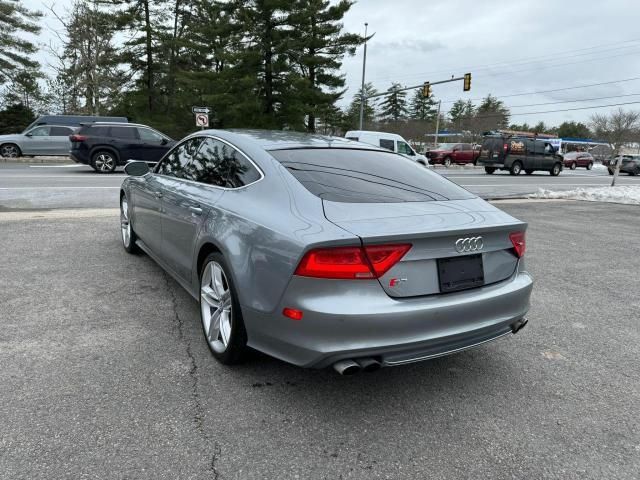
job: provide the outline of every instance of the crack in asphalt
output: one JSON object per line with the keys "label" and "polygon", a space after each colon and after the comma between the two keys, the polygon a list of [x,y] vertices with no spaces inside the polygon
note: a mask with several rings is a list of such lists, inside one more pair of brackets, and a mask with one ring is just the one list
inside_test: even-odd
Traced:
{"label": "crack in asphalt", "polygon": [[[205,410],[200,398],[198,390],[199,383],[198,366],[191,347],[191,342],[184,333],[184,322],[178,312],[178,305],[177,298],[173,289],[171,288],[170,279],[167,273],[163,271],[163,276],[174,316],[177,324],[178,337],[185,345],[186,353],[190,362],[189,375],[191,379],[191,395],[194,406],[193,420],[199,433],[208,444],[212,440],[204,429],[204,420]],[[214,480],[219,480],[221,477],[216,465],[221,455],[221,446],[215,441],[209,467]]]}

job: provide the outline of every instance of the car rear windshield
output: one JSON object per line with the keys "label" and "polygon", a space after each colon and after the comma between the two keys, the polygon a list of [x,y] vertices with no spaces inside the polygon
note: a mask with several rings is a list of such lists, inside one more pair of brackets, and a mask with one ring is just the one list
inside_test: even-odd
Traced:
{"label": "car rear windshield", "polygon": [[351,203],[382,203],[419,202],[441,200],[453,200],[475,198],[472,194],[452,182],[409,159],[396,154],[380,151],[353,149],[302,149],[278,150],[270,152],[293,176],[313,194],[328,201]]}

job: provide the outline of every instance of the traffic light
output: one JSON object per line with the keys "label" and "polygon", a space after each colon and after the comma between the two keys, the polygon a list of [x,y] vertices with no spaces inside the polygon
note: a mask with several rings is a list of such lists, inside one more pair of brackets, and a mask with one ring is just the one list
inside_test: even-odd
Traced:
{"label": "traffic light", "polygon": [[430,98],[432,94],[431,87],[432,86],[428,83],[430,82],[425,82],[423,86],[423,97],[428,98]]}
{"label": "traffic light", "polygon": [[466,73],[464,76],[463,91],[469,91],[471,88],[471,73]]}

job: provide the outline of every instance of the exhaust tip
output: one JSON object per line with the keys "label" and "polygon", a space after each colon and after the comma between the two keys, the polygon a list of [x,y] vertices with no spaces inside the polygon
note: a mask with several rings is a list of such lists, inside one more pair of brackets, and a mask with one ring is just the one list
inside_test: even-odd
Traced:
{"label": "exhaust tip", "polygon": [[519,320],[511,325],[512,333],[515,334],[519,332],[519,331],[527,325],[528,321],[528,320],[524,318],[520,320]]}
{"label": "exhaust tip", "polygon": [[349,359],[350,360],[345,360],[339,361],[333,364],[333,368],[341,375],[353,375],[357,373],[361,370],[361,366],[354,361]]}
{"label": "exhaust tip", "polygon": [[371,372],[379,370],[381,367],[381,363],[373,358],[362,358],[360,359],[356,359],[356,361],[364,372]]}

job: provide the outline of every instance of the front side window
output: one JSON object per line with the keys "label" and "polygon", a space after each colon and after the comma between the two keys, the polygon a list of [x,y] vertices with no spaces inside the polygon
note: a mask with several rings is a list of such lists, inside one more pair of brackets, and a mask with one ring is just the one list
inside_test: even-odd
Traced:
{"label": "front side window", "polygon": [[413,150],[411,148],[407,143],[400,141],[397,142],[398,149],[398,153],[413,156],[414,154]]}
{"label": "front side window", "polygon": [[380,139],[379,142],[379,146],[386,149],[391,151],[395,151],[394,140]]}
{"label": "front side window", "polygon": [[270,152],[305,188],[318,197],[330,201],[350,203],[384,203],[417,202],[475,198],[472,194],[452,182],[404,157],[389,152],[356,149],[318,148],[310,149],[279,150]]}
{"label": "front side window", "polygon": [[158,133],[146,128],[138,128],[138,133],[141,140],[143,141],[159,143],[163,140],[163,137]]}
{"label": "front side window", "polygon": [[256,167],[234,148],[224,142],[211,138],[206,138],[199,150],[192,164],[192,170],[196,181],[220,187],[231,188],[238,188],[254,182],[260,178],[260,174]]}
{"label": "front side window", "polygon": [[156,172],[157,174],[175,177],[190,180],[196,180],[193,171],[194,167],[191,163],[204,139],[204,137],[195,137],[187,140],[178,145],[166,155],[158,165]]}
{"label": "front side window", "polygon": [[41,126],[43,127],[38,127],[34,129],[29,132],[33,137],[45,136],[49,136],[50,127],[46,126]]}

